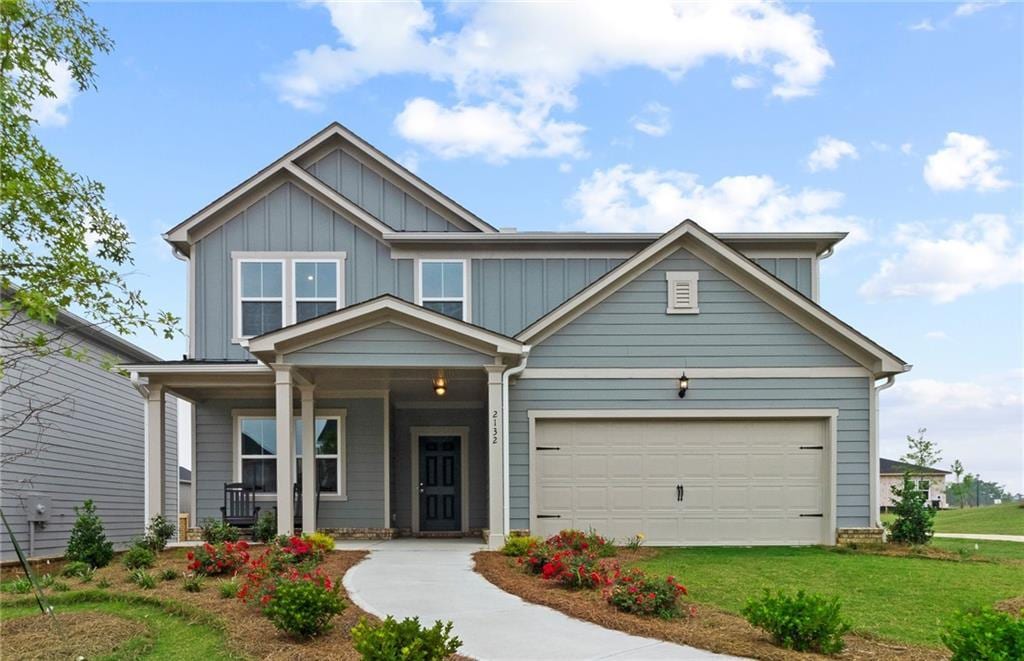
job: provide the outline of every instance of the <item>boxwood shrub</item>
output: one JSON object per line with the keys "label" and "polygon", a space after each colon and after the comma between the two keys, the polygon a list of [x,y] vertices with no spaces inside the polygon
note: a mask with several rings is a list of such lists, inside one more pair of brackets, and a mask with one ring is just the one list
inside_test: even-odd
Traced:
{"label": "boxwood shrub", "polygon": [[845,646],[842,636],[849,631],[851,625],[841,618],[839,597],[830,598],[816,594],[808,594],[801,590],[792,596],[781,591],[774,594],[766,589],[761,599],[750,599],[741,612],[751,624],[768,632],[777,645],[799,651],[812,651],[824,654],[834,654],[843,650]]}

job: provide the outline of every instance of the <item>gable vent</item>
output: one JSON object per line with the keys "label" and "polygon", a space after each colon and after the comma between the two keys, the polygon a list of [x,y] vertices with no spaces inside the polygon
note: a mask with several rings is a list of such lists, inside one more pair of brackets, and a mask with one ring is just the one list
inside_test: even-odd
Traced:
{"label": "gable vent", "polygon": [[667,286],[667,314],[695,314],[699,312],[698,305],[698,272],[666,272]]}

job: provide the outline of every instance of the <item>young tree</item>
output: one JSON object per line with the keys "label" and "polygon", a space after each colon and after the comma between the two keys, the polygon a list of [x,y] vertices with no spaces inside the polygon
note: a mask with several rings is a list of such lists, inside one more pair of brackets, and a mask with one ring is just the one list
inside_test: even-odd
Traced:
{"label": "young tree", "polygon": [[927,494],[919,489],[909,472],[904,472],[902,487],[893,485],[892,490],[894,497],[893,512],[896,518],[890,525],[890,537],[893,542],[911,544],[924,544],[930,541],[933,533],[933,525],[934,511],[926,506]]}
{"label": "young tree", "polygon": [[962,488],[963,488],[961,478],[964,472],[964,468],[959,460],[954,460],[951,469],[955,476],[955,484],[951,486],[950,491],[958,497],[960,508],[964,508]]}
{"label": "young tree", "polygon": [[906,437],[909,448],[908,452],[899,458],[901,461],[921,466],[930,467],[938,464],[941,460],[941,452],[938,447],[937,444],[925,438],[926,428],[919,428],[917,437],[909,435]]}
{"label": "young tree", "polygon": [[[47,426],[46,417],[62,404],[43,400],[30,386],[40,379],[39,359],[58,351],[81,360],[86,355],[68,339],[75,336],[54,325],[60,309],[72,307],[93,324],[124,334],[147,328],[171,338],[177,331],[178,319],[167,312],[150,313],[140,292],[130,287],[122,270],[133,264],[130,236],[124,224],[104,206],[104,185],[66,169],[34,133],[33,110],[39,100],[56,98],[54,76],[68,74],[81,91],[95,87],[95,55],[109,52],[113,44],[105,29],[86,15],[77,0],[0,0],[0,378],[0,395],[6,404],[0,412],[0,439],[26,427],[42,430]],[[24,449],[2,453],[0,467],[24,457]]]}

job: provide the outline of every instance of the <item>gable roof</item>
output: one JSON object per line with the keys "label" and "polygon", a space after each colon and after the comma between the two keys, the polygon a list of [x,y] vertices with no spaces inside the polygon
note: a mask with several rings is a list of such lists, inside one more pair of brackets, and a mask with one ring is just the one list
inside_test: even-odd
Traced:
{"label": "gable roof", "polygon": [[515,338],[526,344],[537,344],[605,299],[640,274],[648,270],[680,248],[685,248],[803,327],[879,376],[890,375],[909,371],[910,365],[761,268],[692,220],[687,219],[639,252],[518,333]]}
{"label": "gable roof", "polygon": [[880,458],[880,475],[902,474],[908,472],[915,475],[945,475],[950,474],[950,471],[917,465],[895,460]]}
{"label": "gable roof", "polygon": [[351,146],[381,171],[402,182],[436,207],[442,209],[469,229],[485,233],[498,233],[495,228],[399,164],[339,123],[335,121],[162,235],[166,240],[185,252],[194,239],[193,234],[208,233],[210,224],[215,226],[226,221],[232,209],[266,190],[270,186],[289,181],[302,188],[339,214],[358,222],[378,237],[394,230],[307,172],[304,167],[312,162],[314,157],[342,145]]}
{"label": "gable roof", "polygon": [[295,351],[354,331],[388,322],[397,323],[438,338],[476,350],[482,350],[493,355],[504,354],[517,355],[523,352],[523,345],[515,339],[470,323],[444,315],[388,294],[369,299],[250,339],[247,348],[254,355]]}

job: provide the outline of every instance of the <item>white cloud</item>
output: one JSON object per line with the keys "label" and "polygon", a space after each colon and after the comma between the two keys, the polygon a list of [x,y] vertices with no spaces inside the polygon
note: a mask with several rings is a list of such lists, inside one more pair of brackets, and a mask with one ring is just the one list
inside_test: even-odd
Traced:
{"label": "white cloud", "polygon": [[760,81],[757,77],[745,74],[734,76],[731,80],[732,86],[737,89],[752,89],[760,86]]}
{"label": "white cloud", "polygon": [[963,3],[957,6],[953,15],[960,17],[966,17],[991,8],[1006,4],[1005,0],[975,0]]}
{"label": "white cloud", "polygon": [[939,236],[922,224],[899,225],[889,243],[898,247],[898,252],[884,259],[878,271],[860,287],[860,294],[870,300],[919,296],[927,297],[936,303],[948,303],[973,292],[993,289],[1008,284],[1024,282],[1024,246],[1015,236],[1005,216],[994,214],[976,214],[968,221],[951,225]]}
{"label": "white cloud", "polygon": [[886,152],[890,151],[890,146],[886,143],[878,141],[872,140],[870,143],[872,148],[880,152]]}
{"label": "white cloud", "polygon": [[67,64],[62,62],[48,65],[47,70],[52,80],[50,85],[55,97],[37,97],[34,101],[30,114],[41,127],[61,127],[66,125],[69,120],[68,112],[72,101],[80,92]]}
{"label": "white cloud", "polygon": [[[675,3],[671,2],[566,4],[534,3],[487,3],[455,6],[445,17],[462,20],[453,30],[439,29],[434,10],[417,3],[324,3],[341,43],[297,51],[283,69],[267,77],[283,101],[301,109],[320,109],[328,96],[382,75],[417,74],[452,86],[454,101],[447,107],[427,98],[410,99],[395,125],[404,137],[444,156],[479,154],[484,145],[493,160],[523,156],[579,156],[581,127],[561,116],[576,109],[575,89],[583,78],[631,67],[649,68],[675,81],[710,58],[720,58],[758,69],[774,80],[770,92],[781,99],[812,95],[833,63],[809,14],[792,12],[777,2],[751,0],[738,3]],[[445,137],[427,136],[423,126],[429,125]],[[487,132],[511,129],[512,139]],[[461,127],[463,121],[474,124],[468,131]]]}
{"label": "white cloud", "polygon": [[566,174],[571,172],[573,168],[572,164],[567,162],[563,162],[558,165],[558,171],[561,173]]}
{"label": "white cloud", "polygon": [[934,31],[935,28],[930,19],[926,18],[915,24],[909,25],[909,30],[914,31]]}
{"label": "white cloud", "polygon": [[631,118],[630,123],[635,130],[653,137],[664,137],[671,129],[670,108],[658,102],[649,102],[641,112]]}
{"label": "white cloud", "polygon": [[900,145],[900,151],[905,155],[911,155],[913,151],[913,147],[912,143],[907,142]]}
{"label": "white cloud", "polygon": [[807,159],[807,167],[812,173],[823,169],[835,170],[843,158],[858,159],[859,155],[855,146],[848,142],[829,136],[823,136],[818,139],[816,149],[811,152]]}
{"label": "white cloud", "polygon": [[943,331],[937,330],[925,333],[925,338],[931,340],[944,340],[949,339],[948,334]]}
{"label": "white cloud", "polygon": [[997,164],[1001,157],[984,137],[954,132],[949,132],[946,137],[944,148],[928,156],[923,173],[926,183],[934,190],[961,190],[971,187],[978,191],[990,191],[1003,189],[1011,185],[1009,181],[999,178],[1003,168]]}
{"label": "white cloud", "polygon": [[810,189],[793,192],[766,175],[725,177],[708,186],[701,184],[696,175],[680,171],[636,170],[625,163],[606,170],[598,170],[580,183],[568,204],[579,213],[576,223],[579,229],[622,232],[635,231],[663,232],[689,217],[711,231],[823,231],[850,230],[853,242],[866,237],[864,222],[855,217],[837,215],[836,210],[843,202],[843,195],[837,191]]}
{"label": "white cloud", "polygon": [[881,393],[880,440],[882,456],[895,458],[906,451],[905,437],[921,427],[927,427],[926,436],[937,442],[942,451],[942,466],[947,467],[958,458],[969,472],[982,474],[983,479],[1004,483],[1013,492],[1024,491],[1024,452],[1020,443],[1024,434],[1024,396],[1024,374],[1018,370],[992,375],[978,375],[968,379],[946,380],[908,376],[896,379],[896,386]]}

